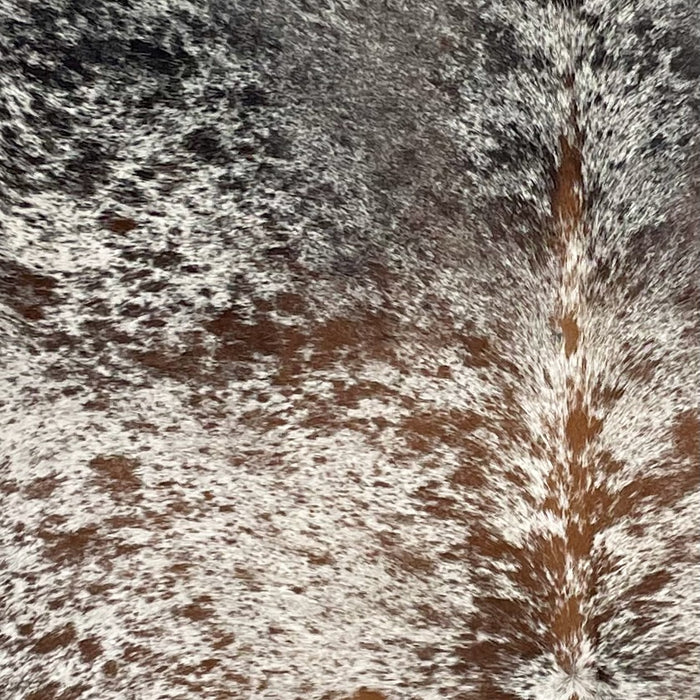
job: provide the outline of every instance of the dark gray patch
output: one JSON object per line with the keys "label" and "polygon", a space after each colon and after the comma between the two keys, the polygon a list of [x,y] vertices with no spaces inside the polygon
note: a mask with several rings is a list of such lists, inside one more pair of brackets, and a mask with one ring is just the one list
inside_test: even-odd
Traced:
{"label": "dark gray patch", "polygon": [[65,166],[65,175],[62,179],[63,185],[66,191],[77,194],[89,196],[96,192],[97,187],[106,183],[110,170],[111,154],[106,146],[96,139],[87,138],[75,145],[79,154],[70,160]]}
{"label": "dark gray patch", "polygon": [[689,39],[684,39],[677,48],[670,64],[671,70],[677,73],[686,80],[694,81],[700,78],[700,47],[697,41],[693,41]]}
{"label": "dark gray patch", "polygon": [[[487,130],[497,143],[497,147],[487,153],[498,167],[519,168],[524,164],[529,165],[542,162],[542,157],[546,150],[543,143],[534,139],[523,131],[523,123],[510,122],[504,125],[492,124],[487,125]],[[545,161],[543,168],[548,165]]]}
{"label": "dark gray patch", "polygon": [[506,74],[520,67],[523,62],[523,56],[514,33],[510,27],[493,24],[484,21],[481,27],[484,37],[484,45],[486,52],[486,67],[487,71],[498,74]]}

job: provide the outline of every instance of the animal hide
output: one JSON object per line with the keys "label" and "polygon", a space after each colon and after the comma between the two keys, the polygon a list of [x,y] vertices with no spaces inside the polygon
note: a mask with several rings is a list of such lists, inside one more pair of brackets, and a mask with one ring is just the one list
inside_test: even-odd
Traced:
{"label": "animal hide", "polygon": [[689,700],[700,698],[700,329],[700,8],[692,0],[0,0],[0,694],[9,700],[439,700]]}

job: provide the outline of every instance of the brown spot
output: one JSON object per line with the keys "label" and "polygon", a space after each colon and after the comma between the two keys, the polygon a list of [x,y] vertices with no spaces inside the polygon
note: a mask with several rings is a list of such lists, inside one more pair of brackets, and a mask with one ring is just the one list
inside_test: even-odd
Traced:
{"label": "brown spot", "polygon": [[659,362],[652,357],[632,357],[630,360],[629,356],[623,360],[622,365],[627,374],[631,379],[638,380],[640,384],[650,384],[659,366]]}
{"label": "brown spot", "polygon": [[[693,313],[700,307],[700,287],[692,284],[688,284],[683,289],[676,297],[676,303],[684,310]],[[697,331],[697,325],[693,328]]]}
{"label": "brown spot", "polygon": [[33,270],[17,261],[6,260],[0,260],[0,299],[28,321],[44,319],[44,306],[56,302],[56,295],[54,289],[57,283],[53,278]]}
{"label": "brown spot", "polygon": [[222,633],[218,638],[212,645],[213,650],[219,650],[227,647],[234,643],[236,638],[234,634],[228,633]]}
{"label": "brown spot", "polygon": [[47,542],[47,556],[58,563],[73,562],[81,559],[86,555],[89,548],[97,543],[96,535],[99,529],[95,526],[87,526],[71,532],[57,532],[45,529],[40,530],[38,535]]}
{"label": "brown spot", "polygon": [[314,333],[315,345],[319,352],[324,355],[331,355],[341,350],[349,348],[355,345],[360,344],[363,338],[362,325],[350,319],[336,318],[329,320],[317,328]]}
{"label": "brown spot", "polygon": [[192,603],[182,608],[181,613],[183,616],[193,621],[199,621],[210,617],[213,613],[212,609],[204,607],[197,603]]}
{"label": "brown spot", "polygon": [[202,661],[199,667],[198,671],[204,673],[208,672],[215,667],[220,663],[218,659],[211,658],[206,660]]}
{"label": "brown spot", "polygon": [[426,646],[416,650],[416,656],[422,661],[427,661],[432,659],[438,651],[437,647],[430,646]]}
{"label": "brown spot", "polygon": [[307,558],[310,564],[316,566],[320,566],[325,565],[329,566],[333,564],[335,560],[329,551],[322,554],[307,553]]}
{"label": "brown spot", "polygon": [[20,312],[23,317],[28,320],[39,320],[44,318],[44,313],[40,305],[29,305],[21,308]]}
{"label": "brown spot", "polygon": [[93,582],[88,585],[87,589],[90,594],[96,596],[106,592],[112,589],[112,584],[104,584]]}
{"label": "brown spot", "polygon": [[89,466],[96,472],[98,480],[106,489],[118,494],[125,492],[134,491],[139,489],[141,485],[140,479],[136,476],[135,471],[139,464],[136,460],[127,458],[120,455],[110,455],[108,456],[97,456],[90,461]]}
{"label": "brown spot", "polygon": [[109,400],[105,397],[100,397],[93,400],[90,400],[81,405],[88,410],[101,411],[105,411],[109,408],[110,404]]}
{"label": "brown spot", "polygon": [[168,347],[164,345],[144,351],[136,350],[130,353],[135,360],[157,374],[175,379],[186,380],[201,374],[203,360],[208,354],[200,332],[194,332],[180,339],[185,349]]}
{"label": "brown spot", "polygon": [[[233,672],[229,672],[227,671],[224,676],[226,680],[239,685],[245,685],[249,686],[251,682],[249,678],[240,674]],[[230,698],[229,694],[225,695],[226,700]]]}
{"label": "brown spot", "polygon": [[114,660],[110,660],[105,662],[102,668],[104,674],[109,677],[116,677],[118,670],[118,663]]}
{"label": "brown spot", "polygon": [[386,700],[386,696],[382,693],[378,691],[368,689],[364,687],[354,693],[350,698],[350,700]]}
{"label": "brown spot", "polygon": [[122,234],[127,233],[137,227],[136,221],[128,217],[108,216],[103,219],[106,228],[113,232]]}
{"label": "brown spot", "polygon": [[561,227],[561,232],[567,239],[579,223],[583,213],[583,182],[581,153],[578,145],[571,145],[565,135],[559,137],[561,156],[558,168],[556,172],[552,197],[552,214],[557,224]]}
{"label": "brown spot", "polygon": [[188,562],[179,562],[173,564],[169,567],[169,571],[178,574],[182,574],[186,572],[191,568],[191,564]]}
{"label": "brown spot", "polygon": [[20,489],[15,480],[0,480],[0,493],[10,495],[19,491]]}
{"label": "brown spot", "polygon": [[382,311],[373,313],[365,312],[355,318],[334,318],[314,327],[310,333],[315,351],[315,355],[312,361],[314,368],[318,368],[337,359],[339,355],[345,355],[347,359],[355,359],[361,356],[364,359],[385,359],[391,356],[392,322],[388,314]]}
{"label": "brown spot", "polygon": [[51,598],[48,603],[47,607],[51,610],[56,610],[60,609],[64,607],[68,601],[68,597],[61,595],[57,597]]}
{"label": "brown spot", "polygon": [[572,451],[576,454],[581,452],[587,443],[597,435],[602,427],[602,421],[597,420],[590,417],[584,408],[577,407],[570,411],[566,426],[566,435],[567,441]]}
{"label": "brown spot", "polygon": [[464,521],[464,513],[459,509],[457,500],[451,497],[438,494],[439,486],[436,482],[430,482],[429,484],[418,488],[412,495],[416,499],[421,502],[424,511],[434,517],[446,520],[451,519],[459,522]]}
{"label": "brown spot", "polygon": [[53,630],[45,635],[35,642],[33,649],[36,653],[43,654],[49,653],[59,648],[68,646],[75,640],[76,636],[75,628],[70,623],[61,628]]}
{"label": "brown spot", "polygon": [[37,478],[29,485],[24,490],[25,497],[29,499],[45,499],[50,497],[53,492],[61,482],[53,475]]}
{"label": "brown spot", "polygon": [[577,349],[580,331],[573,315],[570,314],[558,320],[564,337],[566,358],[569,358]]}
{"label": "brown spot", "polygon": [[88,663],[93,661],[102,654],[102,647],[98,638],[94,637],[90,637],[82,640],[78,644],[81,656],[84,662]]}
{"label": "brown spot", "polygon": [[305,310],[305,305],[303,297],[297,294],[284,292],[277,294],[274,305],[276,309],[289,314],[300,314]]}
{"label": "brown spot", "polygon": [[635,480],[622,488],[615,496],[613,513],[616,518],[628,517],[632,518],[640,514],[643,508],[653,505],[656,508],[667,508],[674,505],[688,494],[698,489],[700,485],[700,472],[695,464],[691,466],[674,470],[670,467],[666,470],[666,474],[656,474],[645,477],[638,476]]}
{"label": "brown spot", "polygon": [[576,660],[572,652],[576,645],[577,637],[583,631],[583,618],[580,606],[580,600],[576,597],[568,597],[555,612],[551,625],[551,630],[558,643],[557,648],[557,660],[562,669],[569,674],[572,670]]}
{"label": "brown spot", "polygon": [[135,644],[127,644],[123,650],[122,657],[126,662],[142,661],[149,656],[149,650],[145,647]]}
{"label": "brown spot", "polygon": [[489,365],[491,361],[490,354],[490,345],[487,339],[482,337],[475,337],[469,336],[464,339],[463,343],[469,354],[469,358],[465,363],[472,367],[484,367]]}
{"label": "brown spot", "polygon": [[598,408],[608,408],[615,404],[625,394],[625,390],[616,384],[612,385],[606,385],[603,378],[599,378],[593,388],[591,394],[591,405]]}
{"label": "brown spot", "polygon": [[251,319],[245,319],[238,311],[231,309],[224,312],[207,324],[206,328],[221,340],[215,356],[217,360],[238,363],[249,363],[255,361],[256,355],[277,356],[280,361],[280,375],[276,383],[286,383],[299,372],[294,358],[297,352],[308,340],[305,334],[295,327],[277,323],[270,319],[267,314],[260,311],[261,306],[259,302],[257,314]]}
{"label": "brown spot", "polygon": [[627,595],[631,598],[641,597],[648,598],[659,592],[671,582],[673,577],[667,571],[659,570],[645,576],[640,583],[627,591]]}
{"label": "brown spot", "polygon": [[24,700],[51,700],[57,698],[61,685],[56,682],[51,682],[34,691],[29,692],[24,698]]}
{"label": "brown spot", "polygon": [[470,411],[436,411],[429,413],[419,413],[411,415],[404,419],[401,425],[402,432],[406,437],[407,444],[412,450],[422,451],[437,443],[444,444],[457,449],[471,446],[469,442],[465,437],[484,424],[483,417]]}
{"label": "brown spot", "polygon": [[78,684],[70,687],[63,691],[57,698],[57,700],[77,700],[85,695],[89,688],[87,685],[82,684]]}
{"label": "brown spot", "polygon": [[398,562],[402,569],[412,573],[420,574],[429,573],[433,571],[435,567],[435,563],[430,559],[418,553],[407,550],[396,550],[390,553],[390,558]]}
{"label": "brown spot", "polygon": [[[483,470],[479,464],[471,459],[468,460],[456,469],[450,477],[450,482],[455,486],[466,489],[471,492],[484,488],[486,481],[486,477]],[[480,453],[485,454],[485,450],[479,449]],[[475,454],[477,454],[475,446]]]}
{"label": "brown spot", "polygon": [[103,521],[106,526],[110,528],[116,529],[138,527],[140,522],[141,522],[137,516],[132,514],[133,515],[120,515],[111,517],[104,521]]}
{"label": "brown spot", "polygon": [[682,412],[678,417],[673,430],[673,434],[677,450],[680,456],[688,458],[697,466],[700,461],[700,421],[695,411]]}

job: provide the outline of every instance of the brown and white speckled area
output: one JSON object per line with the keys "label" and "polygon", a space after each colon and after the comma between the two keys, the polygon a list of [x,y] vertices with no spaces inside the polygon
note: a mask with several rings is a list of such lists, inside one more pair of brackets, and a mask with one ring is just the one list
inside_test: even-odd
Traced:
{"label": "brown and white speckled area", "polygon": [[694,0],[313,0],[0,0],[0,695],[9,700],[691,700],[700,698],[700,13]]}

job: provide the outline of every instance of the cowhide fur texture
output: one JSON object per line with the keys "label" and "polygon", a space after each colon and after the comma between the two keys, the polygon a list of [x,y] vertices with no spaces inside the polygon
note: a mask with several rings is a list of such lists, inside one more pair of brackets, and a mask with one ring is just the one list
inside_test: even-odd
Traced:
{"label": "cowhide fur texture", "polygon": [[689,0],[0,0],[0,699],[9,700],[688,700],[700,698],[700,5]]}

